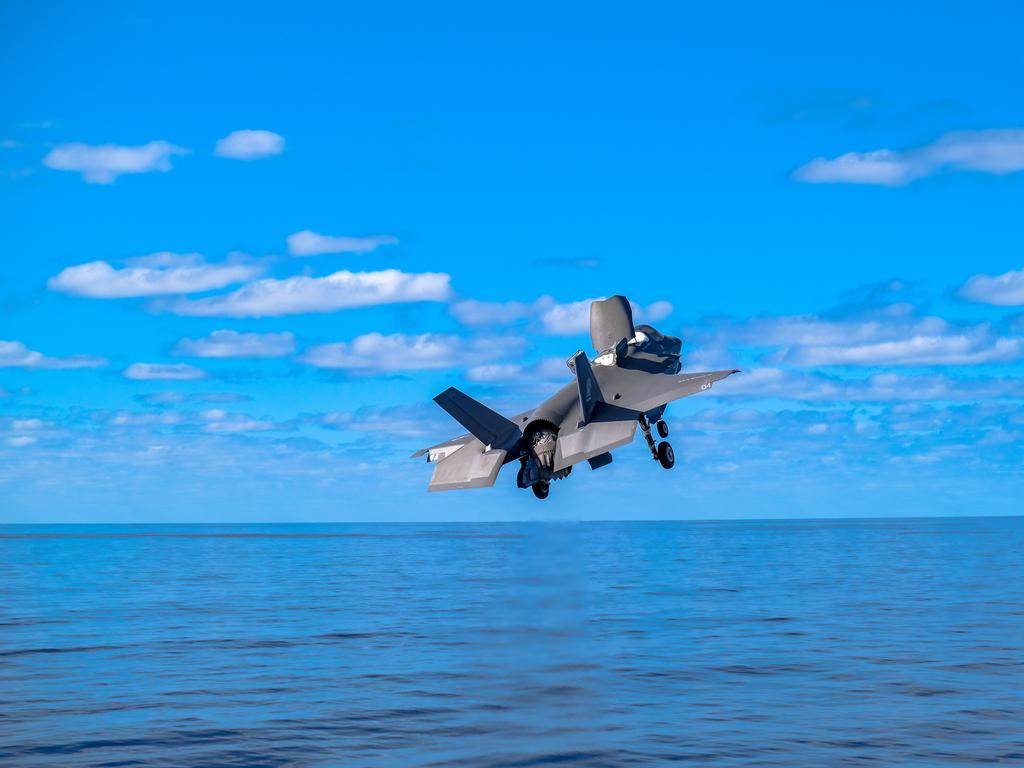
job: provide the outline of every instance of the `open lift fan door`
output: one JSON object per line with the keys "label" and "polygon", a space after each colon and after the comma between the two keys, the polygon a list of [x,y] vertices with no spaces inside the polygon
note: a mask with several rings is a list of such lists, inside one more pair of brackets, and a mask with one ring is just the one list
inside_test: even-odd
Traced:
{"label": "open lift fan door", "polygon": [[599,352],[607,351],[624,339],[628,340],[633,338],[635,334],[631,308],[628,301],[625,297],[617,295],[604,300],[592,302],[590,310],[590,323],[592,344],[595,350]]}

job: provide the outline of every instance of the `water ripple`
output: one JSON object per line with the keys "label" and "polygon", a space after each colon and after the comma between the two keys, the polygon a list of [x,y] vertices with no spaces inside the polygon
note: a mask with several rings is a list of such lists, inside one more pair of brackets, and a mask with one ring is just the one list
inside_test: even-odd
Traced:
{"label": "water ripple", "polygon": [[267,766],[486,766],[496,768],[639,766],[681,764],[708,766],[956,766],[1024,761],[1024,563],[1024,520],[1012,519],[684,523],[233,526],[0,526],[0,763],[16,766]]}

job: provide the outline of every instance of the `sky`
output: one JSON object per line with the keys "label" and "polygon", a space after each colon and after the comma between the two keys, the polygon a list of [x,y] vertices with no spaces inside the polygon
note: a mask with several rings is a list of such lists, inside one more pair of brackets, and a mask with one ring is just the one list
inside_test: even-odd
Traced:
{"label": "sky", "polygon": [[[602,3],[173,3],[7,3],[0,5],[0,251],[0,522],[162,522],[724,518],[1019,514],[1024,496],[1024,229],[1024,100],[1019,99],[1024,11],[1018,3]],[[677,467],[665,473],[637,440],[600,471],[582,467],[541,502],[517,488],[508,467],[491,490],[427,494],[431,466],[409,454],[464,431],[429,400],[451,384],[506,414],[525,410],[570,380],[565,360],[588,344],[588,301],[615,293],[629,296],[642,320],[683,339],[685,371],[739,367],[744,372],[668,409]]]}

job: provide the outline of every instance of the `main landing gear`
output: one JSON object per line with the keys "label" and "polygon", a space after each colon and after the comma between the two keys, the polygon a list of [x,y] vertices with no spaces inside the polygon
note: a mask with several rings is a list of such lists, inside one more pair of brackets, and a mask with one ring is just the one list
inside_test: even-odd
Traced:
{"label": "main landing gear", "polygon": [[[651,433],[651,426],[645,415],[641,415],[638,420],[646,442],[653,458],[659,461],[663,468],[670,469],[674,466],[675,457],[673,447],[666,441],[657,444]],[[659,420],[656,425],[659,436],[663,438],[668,437],[668,426],[665,421]]]}
{"label": "main landing gear", "polygon": [[528,459],[523,456],[517,476],[517,487],[522,488],[530,487],[536,498],[543,500],[549,496],[552,481],[563,479],[571,473],[573,467],[568,467],[555,472],[546,471],[539,469],[536,463],[532,458]]}
{"label": "main landing gear", "polygon": [[664,441],[659,444],[657,452],[657,458],[664,469],[671,469],[674,465],[674,451],[671,445],[666,441]]}

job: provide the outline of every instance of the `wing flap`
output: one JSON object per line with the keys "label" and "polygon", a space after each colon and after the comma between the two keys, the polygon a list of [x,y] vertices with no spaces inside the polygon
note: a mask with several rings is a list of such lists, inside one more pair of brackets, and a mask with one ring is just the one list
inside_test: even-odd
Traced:
{"label": "wing flap", "polygon": [[493,486],[500,469],[505,462],[507,450],[485,450],[485,446],[476,437],[472,439],[453,453],[444,457],[437,462],[430,482],[428,486],[428,491],[443,491]]}

